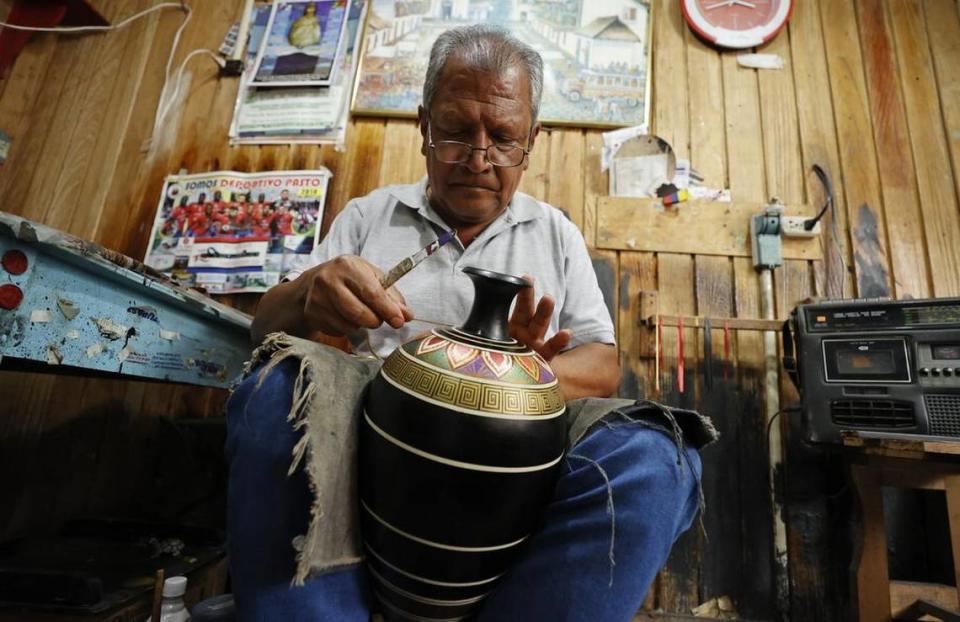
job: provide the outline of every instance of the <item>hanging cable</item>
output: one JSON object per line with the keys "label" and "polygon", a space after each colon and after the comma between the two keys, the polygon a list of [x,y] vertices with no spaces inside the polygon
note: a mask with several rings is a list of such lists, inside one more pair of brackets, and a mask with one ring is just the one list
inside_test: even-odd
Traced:
{"label": "hanging cable", "polygon": [[829,274],[830,280],[828,284],[828,296],[842,297],[844,288],[844,275],[847,270],[846,262],[842,246],[840,245],[837,221],[837,215],[835,193],[831,178],[824,168],[817,164],[813,164],[812,169],[823,187],[825,195],[824,203],[819,213],[813,218],[804,221],[804,229],[808,231],[813,229],[829,208],[831,213],[830,224],[830,235],[832,246],[831,250],[835,251],[841,267],[841,271],[837,275]]}
{"label": "hanging cable", "polygon": [[811,232],[825,214],[828,208],[831,209],[831,213],[835,218],[834,199],[834,192],[832,182],[829,176],[823,168],[818,164],[814,164],[812,168],[814,172],[823,186],[826,193],[826,197],[823,205],[819,213],[813,218],[804,221],[804,229]]}
{"label": "hanging cable", "polygon": [[173,83],[173,90],[167,95],[167,89],[169,85],[169,80],[165,82],[158,105],[155,119],[154,128],[155,133],[160,129],[167,114],[169,113],[180,94],[180,92],[184,71],[190,59],[200,54],[204,54],[210,57],[221,67],[225,67],[226,61],[209,49],[197,49],[190,52],[183,60],[177,69]]}
{"label": "hanging cable", "polygon": [[189,13],[189,7],[180,2],[165,2],[153,6],[129,17],[113,25],[92,26],[39,27],[35,27],[13,24],[0,21],[0,26],[23,31],[48,32],[102,32],[120,29],[126,26],[136,20],[153,12],[167,8],[174,8],[184,10]]}
{"label": "hanging cable", "polygon": [[[171,105],[172,98],[168,92],[168,88],[170,84],[171,70],[174,58],[182,32],[184,31],[192,16],[192,9],[184,3],[181,4],[184,11],[184,17],[183,21],[177,30],[172,41],[171,48],[165,68],[165,77],[164,82],[158,102],[151,137],[151,143],[157,135],[163,119]],[[185,66],[186,62],[189,58],[189,54],[180,65],[181,71]],[[179,81],[175,87],[175,91],[179,92]]]}

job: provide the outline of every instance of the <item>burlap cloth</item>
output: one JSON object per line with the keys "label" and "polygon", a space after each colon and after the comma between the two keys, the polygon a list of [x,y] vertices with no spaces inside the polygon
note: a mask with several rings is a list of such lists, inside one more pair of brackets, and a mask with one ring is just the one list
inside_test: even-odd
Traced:
{"label": "burlap cloth", "polygon": [[[357,564],[362,560],[357,497],[357,449],[358,427],[366,386],[379,370],[382,361],[347,354],[337,349],[282,333],[273,333],[254,352],[246,371],[247,375],[259,367],[260,380],[282,361],[293,356],[300,364],[294,387],[288,421],[304,434],[294,446],[290,474],[304,462],[313,497],[308,532],[291,543],[297,551],[297,565],[293,583],[299,585],[312,575]],[[567,403],[568,447],[572,446],[602,417],[613,412],[632,420],[646,412],[656,418],[650,424],[673,436],[678,444],[678,453],[685,440],[698,449],[716,439],[716,433],[708,419],[692,411],[668,408],[653,402],[622,399],[585,398]]]}

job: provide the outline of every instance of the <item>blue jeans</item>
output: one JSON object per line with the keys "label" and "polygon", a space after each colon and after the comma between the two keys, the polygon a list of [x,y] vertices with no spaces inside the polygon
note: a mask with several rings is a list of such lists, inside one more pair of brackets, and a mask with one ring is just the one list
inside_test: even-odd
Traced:
{"label": "blue jeans", "polygon": [[[677,537],[691,526],[699,507],[700,458],[696,450],[687,447],[680,453],[674,439],[663,431],[613,414],[593,427],[569,452],[542,528],[528,540],[517,561],[484,604],[477,618],[479,622],[629,621],[637,610]],[[368,622],[372,602],[363,570],[358,567],[319,575],[300,587],[290,587],[295,565],[292,538],[307,532],[311,495],[303,469],[287,477],[293,448],[298,436],[286,420],[298,364],[289,360],[270,373],[260,389],[254,390],[255,373],[238,387],[227,406],[229,471],[228,538],[232,586],[239,620]]]}

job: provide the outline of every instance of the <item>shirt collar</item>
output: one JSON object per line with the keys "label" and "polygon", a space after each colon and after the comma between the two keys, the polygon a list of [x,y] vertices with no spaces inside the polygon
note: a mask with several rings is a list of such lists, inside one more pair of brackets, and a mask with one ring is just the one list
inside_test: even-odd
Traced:
{"label": "shirt collar", "polygon": [[[426,195],[428,177],[424,176],[418,183],[394,186],[391,190],[391,195],[401,203],[421,213],[425,217],[439,225],[443,225],[442,221],[429,204]],[[538,202],[532,197],[518,191],[514,195],[505,212],[506,219],[509,223],[515,224],[543,217],[543,211]]]}

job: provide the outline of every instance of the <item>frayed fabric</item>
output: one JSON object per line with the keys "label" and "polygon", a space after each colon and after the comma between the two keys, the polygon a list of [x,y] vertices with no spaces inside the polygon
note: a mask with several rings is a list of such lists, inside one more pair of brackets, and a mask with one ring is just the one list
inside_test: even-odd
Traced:
{"label": "frayed fabric", "polygon": [[[328,346],[279,333],[270,334],[254,354],[246,369],[247,375],[259,367],[255,388],[245,408],[256,401],[256,394],[266,377],[282,362],[292,358],[300,363],[294,384],[291,407],[286,419],[302,435],[293,447],[288,475],[302,466],[306,472],[312,495],[308,532],[295,538],[291,544],[296,552],[296,570],[292,580],[292,585],[302,585],[308,577],[358,564],[362,561],[357,504],[357,424],[364,388],[379,369],[379,363],[348,355]],[[256,414],[245,410],[245,416]]]}
{"label": "frayed fabric", "polygon": [[[613,427],[634,424],[663,433],[673,441],[677,451],[676,463],[679,468],[681,480],[685,479],[688,471],[697,478],[698,512],[699,528],[707,540],[707,533],[702,519],[705,508],[705,498],[700,480],[685,450],[688,445],[698,451],[719,440],[719,434],[708,417],[695,411],[670,407],[652,400],[635,400],[588,398],[567,404],[571,414],[570,442],[572,446],[597,426]],[[568,454],[567,458],[590,461],[603,478],[607,489],[607,512],[611,517],[609,554],[610,564],[610,586],[612,586],[615,561],[614,555],[616,527],[616,510],[609,478],[600,465],[593,461],[575,454]]]}
{"label": "frayed fabric", "polygon": [[616,513],[613,494],[613,489],[608,475],[601,465],[597,461],[587,457],[572,453],[568,453],[566,457],[568,461],[572,459],[584,461],[592,465],[600,474],[604,480],[606,488],[607,498],[606,510],[610,518],[610,542],[608,552],[608,557],[610,565],[610,569],[608,587],[612,587],[614,582],[615,552],[616,530]]}
{"label": "frayed fabric", "polygon": [[[715,428],[710,418],[696,411],[670,407],[651,400],[643,399],[635,402],[631,405],[618,408],[601,421],[609,421],[616,418],[657,430],[671,437],[677,448],[677,463],[680,467],[681,477],[685,477],[687,470],[696,477],[696,473],[684,448],[688,444],[698,451],[719,440],[719,433]],[[705,499],[701,482],[698,476],[696,483],[698,495],[698,518],[700,530],[706,541],[708,536],[703,519],[705,508]]]}

